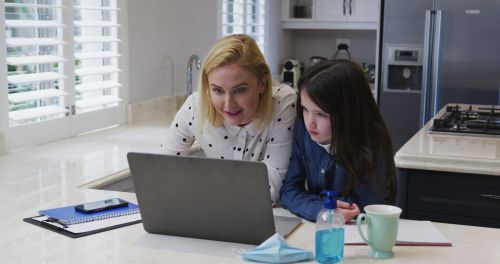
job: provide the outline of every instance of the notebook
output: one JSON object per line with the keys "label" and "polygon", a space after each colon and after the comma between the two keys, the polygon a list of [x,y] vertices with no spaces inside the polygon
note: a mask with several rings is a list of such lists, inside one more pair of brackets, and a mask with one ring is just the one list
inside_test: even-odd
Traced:
{"label": "notebook", "polygon": [[[399,224],[396,245],[399,246],[452,246],[451,242],[436,228],[432,222],[428,221],[420,221],[416,220],[400,219]],[[366,245],[366,242],[361,237],[355,224],[349,224],[345,226],[345,245]],[[362,225],[362,229],[365,235],[367,234],[366,229],[366,225]]]}
{"label": "notebook", "polygon": [[259,162],[165,155],[142,153],[128,153],[127,156],[145,231],[152,233],[251,244],[260,244],[278,231],[284,238],[302,222],[301,218],[295,217],[274,217],[273,213],[266,164]]}
{"label": "notebook", "polygon": [[127,206],[123,207],[108,209],[104,211],[89,213],[83,213],[75,210],[75,206],[69,206],[44,210],[39,211],[40,215],[32,217],[24,218],[23,221],[58,233],[72,238],[76,238],[98,233],[105,231],[139,223],[141,222],[141,219],[138,206],[135,204],[128,202]]}
{"label": "notebook", "polygon": [[53,218],[58,219],[58,221],[66,225],[71,225],[99,220],[127,215],[135,214],[139,213],[139,207],[135,204],[129,202],[127,206],[109,209],[102,211],[91,213],[84,213],[76,210],[74,205],[58,208],[43,210],[39,211],[40,214],[46,216]]}

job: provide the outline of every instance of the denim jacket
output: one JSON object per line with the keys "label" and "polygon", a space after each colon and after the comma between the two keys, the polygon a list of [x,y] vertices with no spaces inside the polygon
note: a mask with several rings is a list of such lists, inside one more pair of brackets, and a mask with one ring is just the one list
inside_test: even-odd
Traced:
{"label": "denim jacket", "polygon": [[315,222],[323,203],[319,194],[324,190],[333,190],[337,192],[337,199],[350,203],[356,203],[362,211],[365,205],[379,203],[384,203],[384,198],[386,194],[385,188],[385,180],[379,179],[369,184],[355,186],[353,192],[344,196],[340,195],[347,184],[348,178],[345,170],[324,148],[312,140],[302,120],[297,119],[294,130],[294,142],[292,155],[287,174],[280,192],[280,197],[282,206],[297,215],[310,221]]}

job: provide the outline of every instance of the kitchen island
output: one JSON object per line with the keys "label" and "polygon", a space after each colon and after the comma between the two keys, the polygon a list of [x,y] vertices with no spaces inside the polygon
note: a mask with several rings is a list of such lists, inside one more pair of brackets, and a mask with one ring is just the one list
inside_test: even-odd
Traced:
{"label": "kitchen island", "polygon": [[[251,245],[149,234],[145,232],[141,223],[75,239],[23,222],[22,218],[34,215],[40,209],[91,201],[114,197],[120,197],[133,202],[136,202],[134,193],[115,192],[99,190],[82,189],[69,185],[60,193],[48,196],[46,191],[33,192],[37,184],[29,184],[16,190],[6,188],[5,180],[1,180],[0,193],[10,193],[11,197],[8,203],[5,199],[0,207],[2,218],[0,232],[0,263],[7,263],[132,263],[245,263],[233,250],[240,249],[247,250],[256,247]],[[453,245],[452,247],[399,246],[395,247],[395,258],[383,262],[388,263],[496,263],[500,258],[500,239],[500,229],[438,223],[434,223]],[[287,239],[291,245],[314,251],[315,243],[314,236],[316,227],[313,223],[305,221]],[[365,246],[345,246],[345,263],[380,263],[380,261],[368,258],[369,247]],[[30,190],[30,196],[25,194]]]}
{"label": "kitchen island", "polygon": [[[140,127],[120,127],[59,142],[55,142],[5,155],[0,157],[0,263],[16,264],[21,263],[31,264],[36,263],[114,263],[118,264],[137,263],[244,263],[234,249],[254,249],[255,245],[250,245],[150,234],[144,231],[141,223],[75,239],[23,222],[23,218],[36,215],[38,210],[99,200],[114,197],[120,197],[135,203],[137,197],[132,193],[89,189],[81,187],[86,183],[98,180],[104,176],[126,169],[125,154],[129,151],[155,151],[158,147],[157,141],[165,132],[165,125],[152,124]],[[395,247],[395,258],[387,260],[375,260],[368,257],[369,248],[365,246],[345,246],[345,263],[382,263],[391,264],[402,263],[406,264],[429,263],[497,263],[500,258],[500,229],[441,223],[434,223],[453,245],[452,247],[421,247],[399,246]],[[292,246],[314,250],[314,240],[315,224],[306,221],[286,239]]]}
{"label": "kitchen island", "polygon": [[[500,136],[453,133],[442,133],[430,131],[434,120],[431,120],[398,151],[395,156],[395,161],[398,172],[398,199],[397,203],[403,210],[403,217],[411,219],[423,219],[451,223],[495,227],[500,227]],[[444,113],[444,107],[437,116]],[[461,105],[465,108],[469,105]]]}

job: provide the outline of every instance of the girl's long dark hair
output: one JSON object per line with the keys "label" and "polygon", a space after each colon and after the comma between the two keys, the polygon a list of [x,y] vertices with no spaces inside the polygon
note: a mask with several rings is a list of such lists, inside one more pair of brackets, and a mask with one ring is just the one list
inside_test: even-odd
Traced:
{"label": "girl's long dark hair", "polygon": [[[307,70],[298,82],[299,91],[297,113],[297,117],[303,119],[303,111],[300,100],[300,92],[306,92],[314,103],[329,115],[332,128],[331,153],[346,170],[348,177],[348,183],[343,194],[351,193],[356,185],[377,181],[376,171],[381,171],[385,173],[387,193],[386,202],[394,204],[396,192],[396,181],[392,142],[387,128],[372,94],[367,78],[359,65],[349,60],[335,60],[316,65]],[[377,166],[385,166],[385,168],[377,168]]]}

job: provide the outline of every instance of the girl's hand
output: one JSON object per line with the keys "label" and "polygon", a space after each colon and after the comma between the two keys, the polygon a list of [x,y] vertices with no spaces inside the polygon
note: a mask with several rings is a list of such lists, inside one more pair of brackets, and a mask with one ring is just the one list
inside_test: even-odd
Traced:
{"label": "girl's hand", "polygon": [[337,209],[343,214],[346,223],[353,218],[359,214],[360,212],[359,208],[355,203],[351,204],[341,201],[337,200]]}

